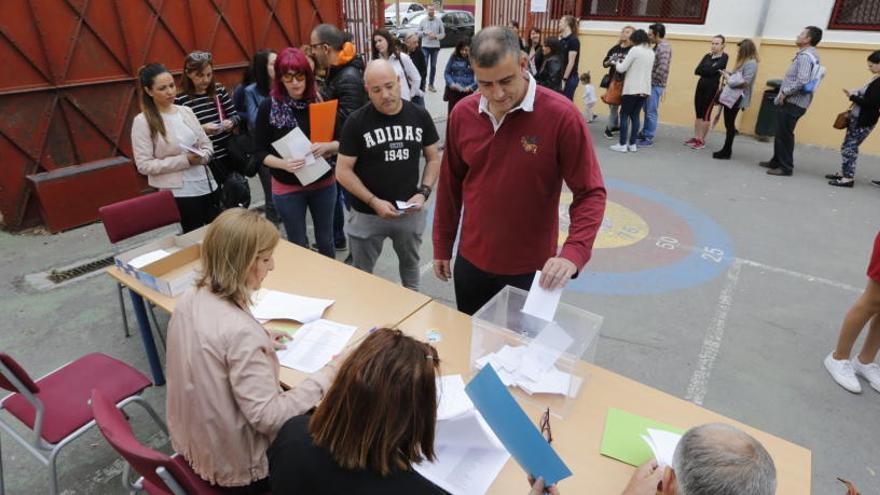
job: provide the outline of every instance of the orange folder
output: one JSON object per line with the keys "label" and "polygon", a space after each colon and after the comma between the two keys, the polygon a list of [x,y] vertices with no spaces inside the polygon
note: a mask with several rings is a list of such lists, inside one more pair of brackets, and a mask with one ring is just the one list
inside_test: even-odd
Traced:
{"label": "orange folder", "polygon": [[333,141],[338,101],[336,99],[309,105],[310,128],[310,139],[313,143],[328,142]]}

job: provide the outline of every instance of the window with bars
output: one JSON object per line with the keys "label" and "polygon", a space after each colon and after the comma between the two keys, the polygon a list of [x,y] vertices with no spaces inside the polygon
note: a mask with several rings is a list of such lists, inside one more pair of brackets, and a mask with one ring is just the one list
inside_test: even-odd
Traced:
{"label": "window with bars", "polygon": [[829,29],[868,30],[876,31],[880,29],[880,0],[836,0],[829,25]]}
{"label": "window with bars", "polygon": [[619,21],[660,22],[695,24],[704,24],[708,7],[709,0],[584,0],[582,18],[593,20],[610,20]]}

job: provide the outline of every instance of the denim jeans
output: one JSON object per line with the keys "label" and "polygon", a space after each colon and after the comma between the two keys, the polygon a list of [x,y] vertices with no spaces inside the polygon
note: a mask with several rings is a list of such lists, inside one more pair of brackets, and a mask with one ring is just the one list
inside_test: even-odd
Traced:
{"label": "denim jeans", "polygon": [[573,101],[574,95],[576,91],[577,87],[579,83],[579,78],[576,71],[572,71],[568,79],[564,81],[563,88],[563,92],[568,99]]}
{"label": "denim jeans", "polygon": [[422,47],[423,53],[428,64],[429,72],[429,85],[433,86],[435,81],[437,61],[438,55],[440,48],[436,48]]}
{"label": "denim jeans", "polygon": [[[642,106],[646,102],[646,97],[641,95],[623,95],[620,107],[620,122],[619,145],[636,144],[636,138],[639,127],[639,117]],[[631,133],[627,141],[627,134],[628,130]]]}
{"label": "denim jeans", "polygon": [[411,98],[411,102],[416,105],[420,107],[425,108],[425,104],[424,97],[422,96],[414,96]]}
{"label": "denim jeans", "polygon": [[658,109],[665,87],[663,86],[652,86],[651,96],[647,100],[644,107],[645,115],[645,120],[643,129],[639,134],[640,137],[650,141],[655,137],[658,120]]}
{"label": "denim jeans", "polygon": [[281,195],[273,195],[275,206],[285,227],[289,241],[308,249],[306,221],[306,211],[310,211],[313,222],[315,239],[320,253],[335,259],[335,250],[333,236],[333,221],[337,198],[337,185],[334,183],[321,189],[295,192]]}

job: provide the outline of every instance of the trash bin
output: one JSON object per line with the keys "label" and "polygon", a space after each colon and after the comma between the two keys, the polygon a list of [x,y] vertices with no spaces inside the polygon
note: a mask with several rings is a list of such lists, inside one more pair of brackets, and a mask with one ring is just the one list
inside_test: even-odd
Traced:
{"label": "trash bin", "polygon": [[775,79],[767,81],[767,88],[763,93],[761,104],[755,130],[755,135],[759,140],[766,141],[775,136],[775,132],[777,117],[777,108],[773,102],[778,94],[782,80]]}

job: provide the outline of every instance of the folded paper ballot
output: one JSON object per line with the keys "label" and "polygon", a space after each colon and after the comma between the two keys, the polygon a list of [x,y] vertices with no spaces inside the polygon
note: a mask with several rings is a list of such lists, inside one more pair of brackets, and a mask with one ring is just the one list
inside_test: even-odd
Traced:
{"label": "folded paper ballot", "polygon": [[548,290],[541,287],[539,281],[542,273],[539,269],[535,275],[522,311],[533,316],[540,318],[547,321],[553,321],[559,304],[562,293],[562,288]]}
{"label": "folded paper ballot", "polygon": [[485,494],[507,461],[510,455],[477,410],[465,391],[465,385],[461,375],[450,375],[437,378],[438,394],[437,427],[435,434],[435,452],[438,458],[433,462],[424,462],[413,466],[416,471],[430,481],[453,495],[481,495]]}
{"label": "folded paper ballot", "polygon": [[308,373],[316,372],[325,366],[337,355],[341,353],[355,332],[358,327],[345,325],[328,320],[320,319],[304,325],[295,333],[291,341],[286,344],[286,349],[280,350],[276,353],[281,365]]}
{"label": "folded paper ballot", "polygon": [[251,312],[254,317],[259,320],[284,319],[294,320],[303,323],[307,323],[319,319],[327,308],[335,302],[333,300],[313,298],[267,289],[262,289],[253,295],[254,303],[251,307]]}
{"label": "folded paper ballot", "polygon": [[398,201],[395,201],[396,208],[399,210],[405,210],[418,207],[418,205],[413,203],[409,203],[402,201],[396,200]]}
{"label": "folded paper ballot", "polygon": [[502,382],[506,386],[516,386],[523,390],[530,395],[543,393],[574,396],[579,388],[582,380],[558,369],[555,364],[561,352],[553,359],[539,364],[532,359],[535,349],[531,344],[527,346],[512,346],[506,345],[496,352],[488,354],[476,360],[477,367],[481,369],[487,364],[491,364]]}
{"label": "folded paper ballot", "polygon": [[[669,425],[625,411],[614,408],[609,408],[600,449],[601,454],[634,466],[639,466],[653,458],[657,459],[659,464],[670,465],[678,440],[673,437],[679,437],[684,433],[683,429]],[[651,441],[645,440],[646,435]]]}

